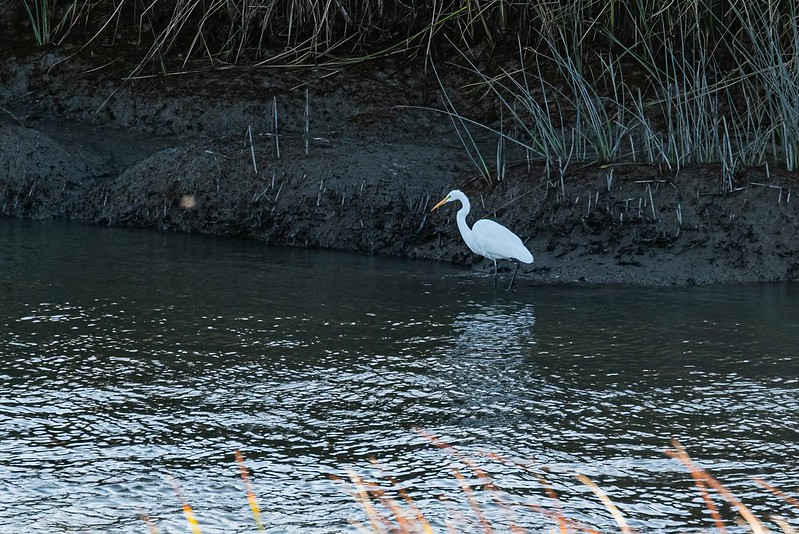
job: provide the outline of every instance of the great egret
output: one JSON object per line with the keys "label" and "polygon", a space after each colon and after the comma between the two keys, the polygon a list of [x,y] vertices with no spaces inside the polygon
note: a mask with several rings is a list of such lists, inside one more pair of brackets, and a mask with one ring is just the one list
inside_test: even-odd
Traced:
{"label": "great egret", "polygon": [[507,290],[510,291],[519,269],[519,261],[530,265],[534,260],[533,255],[525,246],[520,238],[506,227],[492,220],[486,219],[478,220],[470,229],[465,219],[470,210],[470,202],[463,192],[457,189],[449,192],[446,197],[433,207],[432,212],[448,202],[459,201],[463,204],[457,214],[457,222],[459,230],[467,246],[475,253],[481,255],[494,262],[494,284],[496,288],[497,278],[497,260],[505,259],[513,260],[516,266]]}

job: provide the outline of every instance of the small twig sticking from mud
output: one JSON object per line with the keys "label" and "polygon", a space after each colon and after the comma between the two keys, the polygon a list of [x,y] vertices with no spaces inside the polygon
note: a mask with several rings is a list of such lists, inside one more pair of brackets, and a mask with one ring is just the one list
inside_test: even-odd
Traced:
{"label": "small twig sticking from mud", "polygon": [[255,174],[259,174],[258,173],[255,154],[254,150],[254,146],[252,136],[252,130],[250,125],[248,125],[248,133],[250,148],[251,150],[252,162]]}
{"label": "small twig sticking from mud", "polygon": [[675,210],[676,212],[676,216],[678,224],[678,230],[677,235],[679,235],[682,225],[682,220],[681,205],[679,202]]}
{"label": "small twig sticking from mud", "polygon": [[268,186],[264,188],[262,192],[258,193],[255,194],[252,200],[253,203],[258,201],[262,197],[266,196],[267,191],[269,190],[269,186]]}
{"label": "small twig sticking from mud", "polygon": [[423,229],[426,222],[427,216],[426,209],[425,212],[424,211],[423,216],[418,229],[417,228],[417,232],[421,232],[422,228]]}
{"label": "small twig sticking from mud", "polygon": [[274,213],[274,212],[276,208],[278,199],[281,191],[285,182],[282,182],[279,187],[273,201],[273,206],[271,210],[270,209],[270,213]]}
{"label": "small twig sticking from mud", "polygon": [[310,139],[309,132],[309,121],[310,123],[309,114],[309,91],[307,87],[305,89],[305,123],[304,134],[305,140],[305,155],[308,156],[309,154],[309,143]]}
{"label": "small twig sticking from mud", "polygon": [[613,176],[614,168],[611,168],[606,178],[607,184],[607,191],[610,192],[611,190],[612,185],[613,181]]}
{"label": "small twig sticking from mud", "polygon": [[657,220],[656,212],[655,210],[653,198],[651,188],[649,184],[647,184],[647,190],[649,195],[650,205],[654,221],[655,220]]}
{"label": "small twig sticking from mud", "polygon": [[36,184],[36,180],[34,180],[34,182],[32,184],[28,194],[28,198],[30,198],[32,195]]}
{"label": "small twig sticking from mud", "polygon": [[758,182],[751,182],[750,185],[755,186],[765,187],[773,189],[777,189],[779,191],[778,196],[778,204],[782,202],[783,187],[779,186],[780,185],[769,184]]}
{"label": "small twig sticking from mud", "polygon": [[273,99],[273,118],[274,120],[273,125],[274,143],[275,141],[276,158],[280,160],[280,152],[278,130],[278,113],[277,108],[276,95]]}
{"label": "small twig sticking from mud", "polygon": [[323,189],[323,185],[324,179],[321,179],[320,182],[319,191],[318,193],[316,206],[318,207],[320,206],[321,198],[321,194]]}

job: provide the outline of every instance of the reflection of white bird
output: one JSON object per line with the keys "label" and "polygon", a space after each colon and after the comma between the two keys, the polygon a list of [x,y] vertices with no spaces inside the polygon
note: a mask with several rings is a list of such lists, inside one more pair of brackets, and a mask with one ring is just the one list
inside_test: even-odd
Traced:
{"label": "reflection of white bird", "polygon": [[485,219],[478,220],[470,229],[466,221],[466,217],[470,210],[470,203],[467,197],[459,190],[452,190],[446,197],[433,207],[432,212],[446,203],[458,200],[462,203],[462,207],[457,213],[457,223],[461,234],[468,247],[475,253],[481,255],[494,262],[494,286],[497,282],[497,260],[504,259],[513,260],[516,266],[508,288],[510,291],[519,268],[519,261],[529,264],[534,261],[532,253],[525,246],[519,237],[503,225],[491,220]]}

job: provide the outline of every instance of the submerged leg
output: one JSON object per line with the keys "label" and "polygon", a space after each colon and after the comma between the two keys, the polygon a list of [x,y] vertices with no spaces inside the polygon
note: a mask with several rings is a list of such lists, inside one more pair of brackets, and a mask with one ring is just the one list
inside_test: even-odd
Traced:
{"label": "submerged leg", "polygon": [[497,261],[495,260],[493,260],[494,264],[494,283],[493,285],[495,289],[497,285],[498,276],[497,267]]}
{"label": "submerged leg", "polygon": [[516,266],[514,271],[509,285],[506,291],[510,291],[513,284],[516,276],[518,272],[520,265],[518,261],[514,261],[514,262]]}

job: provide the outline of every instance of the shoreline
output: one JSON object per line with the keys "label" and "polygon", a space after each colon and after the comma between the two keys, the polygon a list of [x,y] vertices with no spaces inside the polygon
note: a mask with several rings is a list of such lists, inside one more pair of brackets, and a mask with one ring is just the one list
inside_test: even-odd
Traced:
{"label": "shoreline", "polygon": [[[3,98],[19,121],[6,114],[0,120],[0,216],[34,219],[62,219],[255,239],[269,244],[337,249],[363,253],[450,261],[483,271],[490,262],[474,256],[463,243],[455,224],[455,209],[429,210],[451,189],[460,188],[473,200],[469,223],[489,215],[521,236],[537,261],[519,272],[519,282],[541,284],[570,282],[656,286],[799,280],[799,200],[794,191],[796,173],[750,167],[737,174],[732,189],[722,193],[720,165],[693,165],[674,172],[659,165],[632,164],[571,166],[560,180],[537,162],[508,165],[503,178],[491,184],[478,177],[447,118],[412,107],[423,103],[418,80],[408,66],[398,77],[395,64],[377,64],[345,78],[306,72],[251,71],[211,73],[200,88],[194,76],[178,76],[118,87],[86,73],[86,65],[66,62],[51,70],[52,54],[42,52],[37,59],[6,59],[2,72],[16,72]],[[319,81],[311,93],[303,76]]]}

